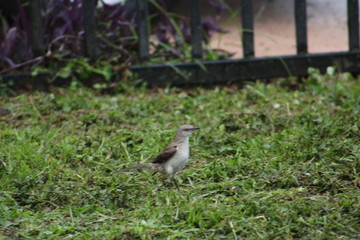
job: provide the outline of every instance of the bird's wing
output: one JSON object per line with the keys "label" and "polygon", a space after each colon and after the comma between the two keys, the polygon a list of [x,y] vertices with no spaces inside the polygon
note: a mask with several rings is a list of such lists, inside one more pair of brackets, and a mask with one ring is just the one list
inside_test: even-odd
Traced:
{"label": "bird's wing", "polygon": [[157,156],[154,160],[153,163],[158,163],[160,164],[165,162],[171,158],[177,151],[178,147],[176,144],[170,144],[160,153]]}

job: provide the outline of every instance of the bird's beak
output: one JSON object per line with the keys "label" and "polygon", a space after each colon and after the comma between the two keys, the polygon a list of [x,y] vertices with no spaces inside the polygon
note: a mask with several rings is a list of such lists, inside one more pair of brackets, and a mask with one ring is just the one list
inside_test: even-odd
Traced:
{"label": "bird's beak", "polygon": [[190,130],[196,130],[200,129],[200,127],[194,127]]}

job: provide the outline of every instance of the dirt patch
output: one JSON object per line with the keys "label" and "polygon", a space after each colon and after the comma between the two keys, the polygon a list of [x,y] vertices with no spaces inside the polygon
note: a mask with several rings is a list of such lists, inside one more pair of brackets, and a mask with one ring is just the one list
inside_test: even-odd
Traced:
{"label": "dirt patch", "polygon": [[[294,12],[294,2],[281,0],[253,0],[255,20],[254,24],[255,32],[255,56],[291,55],[296,53],[295,29]],[[346,8],[346,1],[332,0],[307,0],[308,52],[313,53],[343,51],[348,50],[348,38]],[[241,6],[241,1],[235,0],[225,0],[230,9],[223,12],[218,20],[223,28],[229,31],[229,33],[223,34],[218,34],[213,37],[211,43],[212,47],[226,50],[235,53],[234,58],[242,58],[241,28],[240,15],[235,13]],[[202,7],[202,11],[203,16],[214,16],[213,9],[204,3]],[[187,10],[186,1],[181,1],[175,10],[186,14]],[[235,18],[230,19],[231,14],[235,14]]]}
{"label": "dirt patch", "polygon": [[[254,22],[255,34],[255,56],[285,55],[296,54],[296,49],[294,11],[294,1],[272,0],[256,0],[254,4],[255,24]],[[347,51],[348,37],[346,11],[346,1],[328,0],[308,0],[307,8],[308,24],[308,49],[310,53],[314,53],[336,51]],[[241,7],[238,1],[227,1],[232,10],[223,13],[220,20],[221,25],[231,32],[214,37],[211,43],[213,47],[225,49],[231,52],[235,52],[234,58],[238,58],[242,57],[242,46],[240,38],[241,25],[240,20],[237,22],[240,16],[231,20],[226,26],[226,22],[229,17],[231,12]]]}

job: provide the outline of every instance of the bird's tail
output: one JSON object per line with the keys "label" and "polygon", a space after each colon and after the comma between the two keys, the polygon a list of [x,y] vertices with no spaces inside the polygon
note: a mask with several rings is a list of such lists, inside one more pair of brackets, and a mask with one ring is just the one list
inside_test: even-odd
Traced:
{"label": "bird's tail", "polygon": [[112,173],[125,172],[127,172],[131,170],[138,169],[146,168],[156,170],[158,166],[158,164],[153,163],[149,163],[147,164],[143,164],[130,167],[118,170]]}

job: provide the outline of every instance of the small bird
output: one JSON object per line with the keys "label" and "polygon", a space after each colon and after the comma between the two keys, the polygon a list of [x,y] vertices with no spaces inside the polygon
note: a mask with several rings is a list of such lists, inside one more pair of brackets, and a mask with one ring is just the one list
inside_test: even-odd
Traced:
{"label": "small bird", "polygon": [[191,125],[182,125],[176,132],[174,140],[160,153],[157,156],[152,163],[138,165],[118,170],[113,173],[126,172],[130,170],[146,168],[154,170],[158,172],[166,174],[169,182],[172,178],[176,186],[179,191],[179,188],[175,178],[176,173],[182,170],[189,158],[189,136],[196,130],[200,129],[199,127],[195,127]]}

